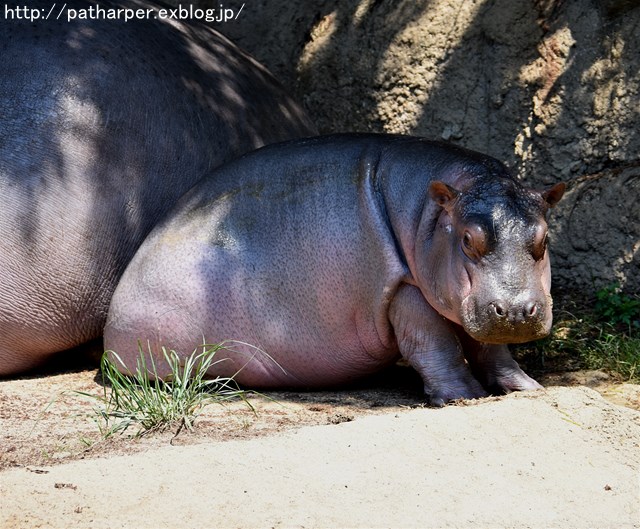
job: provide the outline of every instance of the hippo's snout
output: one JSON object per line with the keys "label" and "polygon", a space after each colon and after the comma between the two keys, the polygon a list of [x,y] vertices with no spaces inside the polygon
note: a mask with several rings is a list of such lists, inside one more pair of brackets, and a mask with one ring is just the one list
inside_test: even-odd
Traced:
{"label": "hippo's snout", "polygon": [[551,329],[552,320],[551,311],[551,301],[546,298],[538,298],[534,296],[513,299],[501,298],[485,303],[470,300],[463,308],[463,315],[462,322],[466,332],[478,341],[497,344],[522,343],[539,339],[548,335]]}

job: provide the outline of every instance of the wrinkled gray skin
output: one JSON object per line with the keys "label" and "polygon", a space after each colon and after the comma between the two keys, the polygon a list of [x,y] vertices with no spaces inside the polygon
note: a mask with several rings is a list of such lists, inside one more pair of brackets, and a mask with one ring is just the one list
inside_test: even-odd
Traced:
{"label": "wrinkled gray skin", "polygon": [[437,406],[458,398],[476,398],[495,392],[540,388],[513,360],[505,344],[533,340],[549,334],[551,323],[550,272],[546,241],[546,212],[563,196],[563,183],[543,192],[524,189],[498,161],[483,155],[417,138],[378,135],[335,135],[265,147],[223,167],[192,189],[163,223],[154,229],[129,265],[114,295],[105,331],[105,348],[115,350],[130,369],[134,369],[139,343],[153,351],[162,377],[168,369],[157,354],[162,344],[186,356],[203,344],[236,339],[258,347],[262,352],[235,343],[209,373],[236,377],[241,384],[253,387],[313,387],[340,384],[374,372],[403,356],[421,375],[431,403]]}
{"label": "wrinkled gray skin", "polygon": [[[224,162],[264,144],[312,134],[314,129],[301,109],[265,69],[216,32],[203,26],[157,21],[111,21],[57,22],[53,17],[46,21],[4,21],[0,31],[0,375],[14,374],[36,366],[53,353],[101,336],[111,295],[124,268],[152,227],[202,175]],[[71,1],[66,6],[83,9],[96,3]],[[51,8],[51,1],[29,3],[29,7]],[[132,1],[122,5],[147,8],[152,4]],[[116,6],[100,1],[102,7]]]}

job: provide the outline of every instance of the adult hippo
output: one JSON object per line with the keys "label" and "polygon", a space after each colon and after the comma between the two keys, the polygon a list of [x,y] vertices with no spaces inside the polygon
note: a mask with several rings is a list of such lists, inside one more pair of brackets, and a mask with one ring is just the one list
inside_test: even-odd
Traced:
{"label": "adult hippo", "polygon": [[414,137],[375,135],[335,135],[268,146],[222,167],[192,189],[141,246],[123,276],[113,298],[105,331],[105,348],[117,352],[129,370],[135,370],[139,346],[154,353],[160,377],[168,372],[158,353],[162,345],[188,356],[201,344],[233,339],[257,346],[262,352],[237,344],[220,355],[210,375],[232,376],[243,385],[254,387],[315,387],[343,383],[378,370],[403,356],[422,376],[426,393],[434,406],[459,398],[474,398],[497,392],[541,387],[520,369],[505,344],[535,340],[549,333],[552,320],[546,214],[564,193],[564,183],[541,192],[524,188],[498,161],[484,155]]}
{"label": "adult hippo", "polygon": [[[126,265],[154,224],[201,176],[227,160],[270,142],[311,135],[315,130],[299,106],[264,68],[211,28],[157,19],[122,21],[56,19],[56,11],[46,20],[7,19],[0,27],[0,261],[0,376],[17,373],[38,365],[51,354],[101,336],[111,296]],[[98,5],[105,9],[128,7],[155,9],[148,2],[68,1],[57,8],[81,10]],[[31,2],[30,8],[51,12],[52,2]]]}

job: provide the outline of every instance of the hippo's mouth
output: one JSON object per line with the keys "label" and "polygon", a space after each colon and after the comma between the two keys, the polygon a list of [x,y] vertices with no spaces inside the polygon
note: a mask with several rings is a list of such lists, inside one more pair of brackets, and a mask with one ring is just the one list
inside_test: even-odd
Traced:
{"label": "hippo's mouth", "polygon": [[463,322],[463,327],[467,333],[476,341],[489,344],[514,344],[531,342],[545,337],[550,333],[543,329],[523,329],[519,328],[497,329],[490,329],[489,332],[475,332],[468,328]]}

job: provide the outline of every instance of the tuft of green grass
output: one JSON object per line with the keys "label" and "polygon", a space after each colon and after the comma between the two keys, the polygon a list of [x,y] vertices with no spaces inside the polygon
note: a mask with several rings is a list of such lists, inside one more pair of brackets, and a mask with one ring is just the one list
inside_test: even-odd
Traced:
{"label": "tuft of green grass", "polygon": [[623,293],[619,284],[612,284],[597,291],[594,309],[595,314],[600,321],[606,322],[614,326],[623,326],[628,328],[628,333],[640,330],[640,297]]}
{"label": "tuft of green grass", "polygon": [[618,333],[612,326],[606,324],[598,329],[598,334],[582,352],[581,357],[587,369],[605,369],[622,377],[625,381],[640,382],[640,336],[631,336]]}
{"label": "tuft of green grass", "polygon": [[619,285],[612,285],[596,291],[595,302],[590,308],[572,306],[572,311],[562,310],[557,315],[551,335],[543,340],[514,348],[524,361],[545,370],[603,369],[626,381],[640,382],[640,298],[622,293]]}
{"label": "tuft of green grass", "polygon": [[[202,408],[211,403],[222,404],[233,399],[241,399],[253,410],[246,398],[246,393],[238,388],[232,377],[207,379],[207,370],[220,360],[215,359],[216,352],[226,347],[226,342],[215,345],[202,345],[202,352],[195,351],[182,362],[174,350],[161,349],[163,356],[172,373],[163,379],[159,377],[152,354],[145,354],[140,346],[135,373],[125,375],[118,367],[125,372],[129,371],[120,357],[113,351],[106,351],[101,360],[101,369],[104,385],[104,395],[100,397],[84,393],[83,395],[97,399],[100,405],[95,408],[96,417],[103,439],[124,431],[133,426],[138,426],[136,437],[148,432],[174,427],[192,429],[195,420]],[[147,366],[147,356],[151,361]]]}

